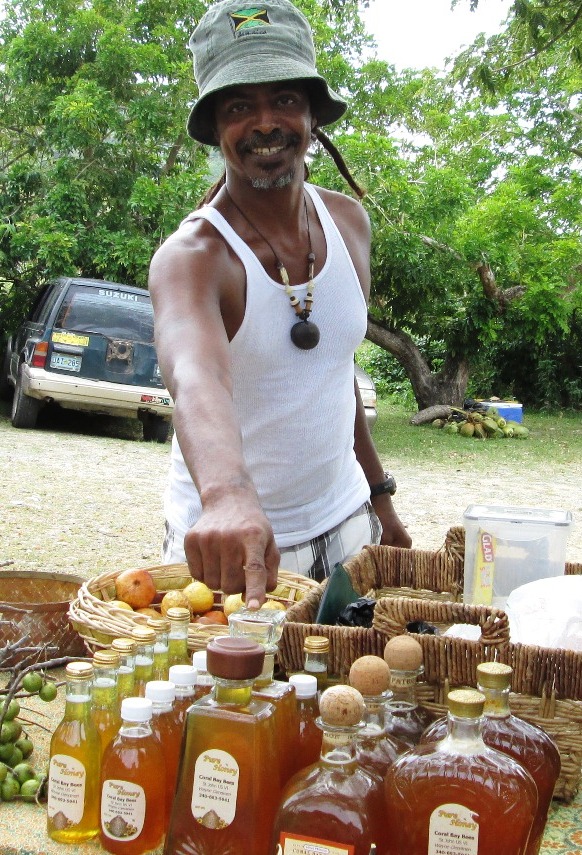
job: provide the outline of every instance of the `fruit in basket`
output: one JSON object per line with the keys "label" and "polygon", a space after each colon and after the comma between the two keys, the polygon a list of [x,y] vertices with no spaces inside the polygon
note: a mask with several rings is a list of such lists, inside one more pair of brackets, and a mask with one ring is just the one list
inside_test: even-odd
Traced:
{"label": "fruit in basket", "polygon": [[160,612],[152,607],[144,607],[146,608],[135,609],[135,613],[143,614],[147,617],[159,618],[161,617]]}
{"label": "fruit in basket", "polygon": [[121,600],[113,600],[109,602],[109,605],[115,608],[118,608],[129,611],[133,611],[132,606],[125,602]]}
{"label": "fruit in basket", "polygon": [[183,594],[187,597],[191,610],[195,614],[203,614],[213,608],[214,604],[214,593],[206,584],[198,580],[194,580],[183,589]]}
{"label": "fruit in basket", "polygon": [[145,569],[129,569],[119,574],[115,581],[116,598],[128,604],[133,608],[141,608],[149,606],[153,601],[156,594],[156,588],[151,574]]}
{"label": "fruit in basket", "polygon": [[223,606],[224,613],[227,618],[231,614],[245,607],[245,603],[242,594],[238,593],[229,595],[224,599]]}
{"label": "fruit in basket", "polygon": [[194,621],[197,624],[211,624],[228,625],[228,619],[222,610],[214,609],[203,614]]}
{"label": "fruit in basket", "polygon": [[277,600],[271,599],[267,599],[261,607],[261,610],[270,610],[285,611],[286,609],[284,604]]}
{"label": "fruit in basket", "polygon": [[160,606],[162,616],[166,616],[168,609],[175,607],[187,608],[192,616],[192,609],[188,599],[182,590],[171,590],[166,593],[162,599]]}

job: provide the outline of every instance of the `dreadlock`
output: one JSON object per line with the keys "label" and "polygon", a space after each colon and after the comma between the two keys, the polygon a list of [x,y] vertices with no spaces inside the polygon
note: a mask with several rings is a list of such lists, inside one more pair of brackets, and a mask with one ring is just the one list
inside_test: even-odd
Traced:
{"label": "dreadlock", "polygon": [[[313,132],[314,136],[332,158],[341,175],[360,200],[366,195],[366,191],[358,184],[351,174],[347,165],[340,152],[325,133],[320,129],[316,127]],[[224,172],[218,180],[209,188],[199,204],[200,207],[211,202],[225,183],[226,179],[226,172]],[[304,178],[308,181],[309,175],[308,164],[304,164]]]}

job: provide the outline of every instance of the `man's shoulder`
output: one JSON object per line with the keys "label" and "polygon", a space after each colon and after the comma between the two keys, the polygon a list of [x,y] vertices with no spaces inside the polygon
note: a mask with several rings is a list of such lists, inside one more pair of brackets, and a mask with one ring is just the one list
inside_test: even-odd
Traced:
{"label": "man's shoulder", "polygon": [[359,200],[340,192],[321,187],[317,185],[311,185],[321,198],[340,230],[344,225],[352,229],[357,228],[362,230],[365,234],[369,229],[369,218],[366,210]]}

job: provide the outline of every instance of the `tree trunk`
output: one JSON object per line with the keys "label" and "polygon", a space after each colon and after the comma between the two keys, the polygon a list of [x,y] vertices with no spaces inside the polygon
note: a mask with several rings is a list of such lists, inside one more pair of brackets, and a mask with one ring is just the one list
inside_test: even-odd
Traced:
{"label": "tree trunk", "polygon": [[441,371],[432,373],[428,364],[411,337],[402,331],[388,329],[368,316],[367,339],[392,354],[403,367],[411,384],[416,401],[420,410],[441,404],[456,406],[462,406],[469,377],[469,364],[463,356],[447,354]]}

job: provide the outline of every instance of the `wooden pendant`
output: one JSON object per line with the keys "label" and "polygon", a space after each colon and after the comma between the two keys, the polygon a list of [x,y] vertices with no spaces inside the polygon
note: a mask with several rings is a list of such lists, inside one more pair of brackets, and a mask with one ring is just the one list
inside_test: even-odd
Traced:
{"label": "wooden pendant", "polygon": [[302,320],[293,325],[290,332],[291,339],[295,346],[303,350],[309,350],[316,347],[320,338],[320,332],[318,326],[313,322],[306,320]]}

